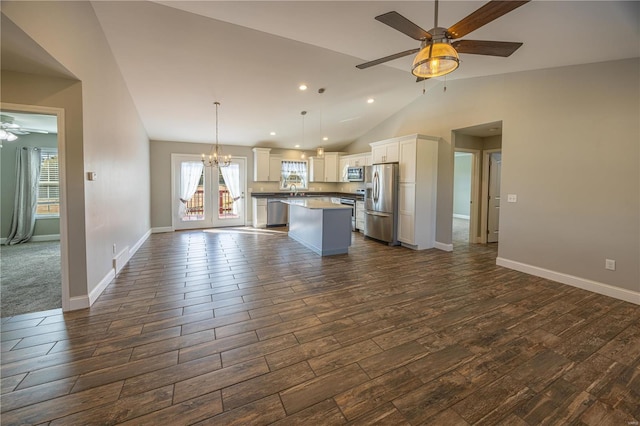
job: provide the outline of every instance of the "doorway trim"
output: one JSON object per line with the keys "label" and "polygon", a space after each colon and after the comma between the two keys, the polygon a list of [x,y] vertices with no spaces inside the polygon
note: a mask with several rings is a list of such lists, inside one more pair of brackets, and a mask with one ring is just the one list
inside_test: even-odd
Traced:
{"label": "doorway trim", "polygon": [[61,293],[62,311],[65,312],[71,310],[70,294],[69,287],[69,267],[68,244],[67,203],[66,172],[66,154],[65,131],[65,108],[43,106],[8,103],[0,103],[0,110],[5,111],[12,111],[26,113],[53,115],[57,117],[57,137],[58,153],[60,212],[60,249],[61,263],[60,267],[61,273]]}
{"label": "doorway trim", "polygon": [[489,202],[488,204],[489,190],[489,163],[491,154],[496,153],[501,153],[503,149],[490,149],[483,151],[482,178],[481,212],[480,242],[483,244],[487,244],[487,237],[488,223],[487,225]]}
{"label": "doorway trim", "polygon": [[473,154],[472,155],[471,186],[471,192],[470,197],[471,201],[469,227],[469,243],[475,243],[479,242],[478,233],[477,234],[479,220],[478,203],[479,199],[481,178],[480,173],[481,150],[477,149],[459,148],[454,148],[454,162],[455,160],[455,152],[461,152]]}

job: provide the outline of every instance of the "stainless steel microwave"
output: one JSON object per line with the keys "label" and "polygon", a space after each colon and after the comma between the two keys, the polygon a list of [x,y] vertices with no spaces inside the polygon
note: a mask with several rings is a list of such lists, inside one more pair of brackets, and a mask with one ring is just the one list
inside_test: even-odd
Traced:
{"label": "stainless steel microwave", "polygon": [[347,180],[350,182],[367,182],[367,173],[370,167],[364,166],[358,166],[354,167],[347,167]]}

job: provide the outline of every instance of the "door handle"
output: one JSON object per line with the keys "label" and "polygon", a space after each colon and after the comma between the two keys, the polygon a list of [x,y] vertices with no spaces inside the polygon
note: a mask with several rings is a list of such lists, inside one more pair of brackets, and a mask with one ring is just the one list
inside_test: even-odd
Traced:
{"label": "door handle", "polygon": [[384,217],[390,217],[390,215],[389,214],[373,212],[365,211],[365,214],[373,216]]}

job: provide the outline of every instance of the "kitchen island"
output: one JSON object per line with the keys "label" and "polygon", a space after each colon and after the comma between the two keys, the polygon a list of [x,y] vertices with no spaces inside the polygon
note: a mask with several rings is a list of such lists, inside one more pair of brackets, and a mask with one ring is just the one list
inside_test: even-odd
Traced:
{"label": "kitchen island", "polygon": [[339,204],[313,199],[290,199],[282,202],[289,205],[289,236],[315,252],[323,256],[348,253],[348,248],[351,244],[351,207]]}

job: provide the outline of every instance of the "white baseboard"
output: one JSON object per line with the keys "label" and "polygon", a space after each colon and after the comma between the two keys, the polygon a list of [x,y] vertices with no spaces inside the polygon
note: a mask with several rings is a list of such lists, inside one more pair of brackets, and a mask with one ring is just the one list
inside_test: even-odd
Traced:
{"label": "white baseboard", "polygon": [[611,297],[621,300],[640,305],[640,292],[631,291],[606,284],[562,273],[499,257],[495,260],[497,265],[547,279]]}
{"label": "white baseboard", "polygon": [[453,214],[454,219],[455,218],[467,220],[470,220],[470,216],[469,215]]}
{"label": "white baseboard", "polygon": [[103,278],[94,289],[90,292],[88,297],[89,301],[89,306],[93,305],[93,304],[106,288],[110,282],[114,279],[116,274],[114,269],[110,269],[108,273]]}
{"label": "white baseboard", "polygon": [[151,233],[159,233],[174,232],[174,231],[173,227],[156,227],[151,229]]}
{"label": "white baseboard", "polygon": [[90,293],[88,297],[88,305],[76,308],[70,308],[73,309],[80,309],[91,306],[103,292],[111,281],[113,280],[120,271],[148,238],[151,234],[151,230],[149,230],[141,237],[130,250],[127,246],[117,254],[113,259],[113,267]]}
{"label": "white baseboard", "polygon": [[116,276],[120,271],[126,264],[130,258],[130,251],[128,246],[115,255],[113,259],[113,268],[115,272]]}
{"label": "white baseboard", "polygon": [[69,311],[82,309],[89,308],[91,304],[88,296],[81,296],[77,297],[71,297],[69,301]]}
{"label": "white baseboard", "polygon": [[449,244],[438,242],[436,241],[434,245],[435,248],[448,252],[452,252],[453,250],[453,244]]}

